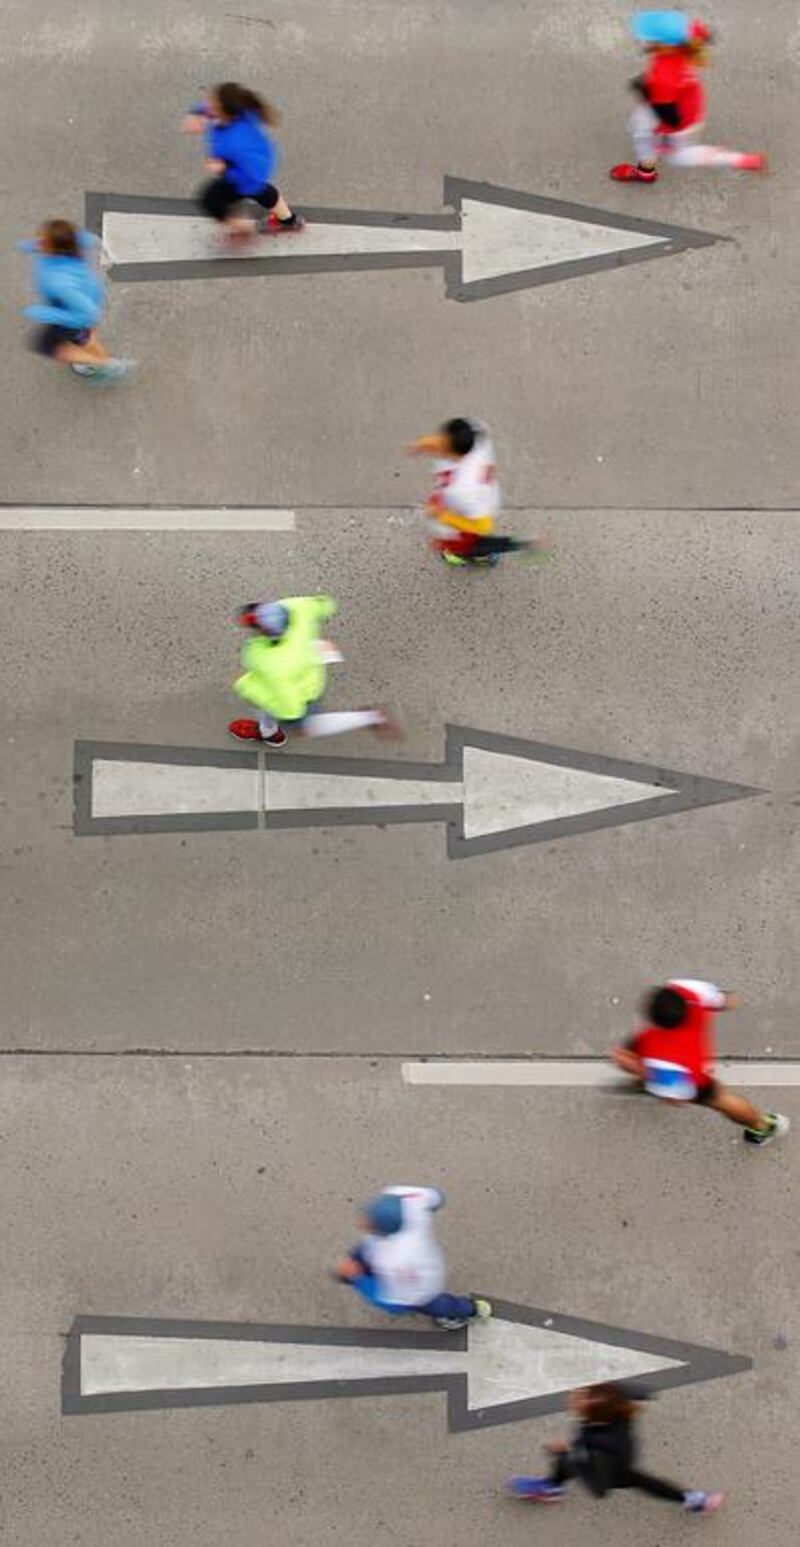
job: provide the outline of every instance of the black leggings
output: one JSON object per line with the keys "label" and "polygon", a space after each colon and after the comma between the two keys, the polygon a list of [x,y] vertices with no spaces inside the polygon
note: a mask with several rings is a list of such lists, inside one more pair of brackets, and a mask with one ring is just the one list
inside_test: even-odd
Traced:
{"label": "black leggings", "polygon": [[576,1458],[570,1453],[563,1453],[555,1458],[550,1481],[560,1485],[577,1476],[596,1497],[603,1497],[613,1489],[633,1488],[655,1497],[682,1504],[686,1493],[669,1482],[632,1467],[620,1467],[612,1458],[597,1452],[585,1460]]}
{"label": "black leggings", "polygon": [[492,555],[517,551],[530,546],[528,542],[508,536],[476,536],[469,554],[470,558],[484,558]]}
{"label": "black leggings", "polygon": [[280,197],[278,189],[270,183],[266,184],[259,193],[244,195],[224,175],[206,184],[200,191],[197,201],[204,213],[218,221],[223,222],[233,207],[247,199],[259,205],[266,211],[272,211]]}

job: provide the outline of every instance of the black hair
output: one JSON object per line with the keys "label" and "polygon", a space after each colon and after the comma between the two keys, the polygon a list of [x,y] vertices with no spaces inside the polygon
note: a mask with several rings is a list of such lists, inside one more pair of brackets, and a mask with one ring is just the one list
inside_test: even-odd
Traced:
{"label": "black hair", "polygon": [[463,456],[469,453],[474,447],[477,437],[477,432],[473,422],[460,416],[446,422],[442,427],[443,431],[448,437],[453,451],[456,456]]}
{"label": "black hair", "polygon": [[675,1029],[684,1022],[688,1014],[687,1002],[678,990],[663,986],[650,991],[645,1000],[644,1007],[645,1013],[652,1023],[662,1029]]}
{"label": "black hair", "polygon": [[252,90],[234,82],[225,82],[214,87],[214,94],[222,112],[227,119],[234,119],[245,114],[252,114],[271,127],[278,124],[278,115],[273,106]]}

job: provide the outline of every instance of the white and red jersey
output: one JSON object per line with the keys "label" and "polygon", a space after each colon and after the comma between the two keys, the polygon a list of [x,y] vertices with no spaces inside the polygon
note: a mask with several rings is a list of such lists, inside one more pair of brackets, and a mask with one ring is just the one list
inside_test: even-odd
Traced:
{"label": "white and red jersey", "polygon": [[715,1051],[713,1037],[714,1012],[723,1008],[726,1001],[726,994],[714,984],[699,980],[672,979],[664,985],[677,992],[688,1006],[688,1013],[683,1023],[673,1029],[645,1025],[635,1036],[631,1045],[644,1063],[645,1086],[651,1093],[674,1100],[690,1100],[711,1083]]}
{"label": "white and red jersey", "polygon": [[478,426],[478,433],[473,449],[461,458],[439,458],[435,464],[435,487],[428,503],[429,512],[440,512],[441,521],[433,521],[439,536],[452,536],[453,523],[448,521],[448,514],[467,526],[461,525],[460,530],[474,530],[484,536],[491,531],[494,519],[501,509],[502,497],[497,477],[494,447],[488,432]]}
{"label": "white and red jersey", "polygon": [[393,1186],[384,1190],[401,1199],[403,1222],[400,1230],[387,1236],[366,1235],[359,1244],[360,1253],[376,1278],[381,1299],[391,1304],[412,1306],[425,1304],[445,1289],[445,1267],[443,1255],[435,1234],[433,1215],[443,1202],[443,1195],[437,1188]]}

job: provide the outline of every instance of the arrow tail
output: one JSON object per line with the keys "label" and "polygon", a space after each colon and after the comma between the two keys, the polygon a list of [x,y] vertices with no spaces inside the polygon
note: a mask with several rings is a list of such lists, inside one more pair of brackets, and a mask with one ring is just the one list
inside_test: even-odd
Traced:
{"label": "arrow tail", "polygon": [[73,775],[75,796],[74,832],[81,835],[144,833],[196,830],[234,830],[412,823],[449,822],[460,819],[464,790],[456,771],[447,764],[418,764],[369,759],[309,757],[256,752],[167,748],[108,743],[76,743]]}
{"label": "arrow tail", "polygon": [[102,240],[106,263],[113,278],[136,281],[198,277],[244,277],[249,274],[304,273],[383,267],[441,266],[460,245],[460,223],[455,216],[405,216],[387,213],[320,209],[303,210],[307,225],[300,236],[278,233],[254,239],[252,244],[234,254],[222,250],[213,227],[191,201],[122,199],[111,196],[89,196],[94,227]]}
{"label": "arrow tail", "polygon": [[71,1414],[365,1396],[447,1390],[465,1378],[466,1346],[464,1335],[362,1332],[358,1330],[134,1320],[123,1318],[78,1318],[68,1334],[62,1369],[62,1412]]}

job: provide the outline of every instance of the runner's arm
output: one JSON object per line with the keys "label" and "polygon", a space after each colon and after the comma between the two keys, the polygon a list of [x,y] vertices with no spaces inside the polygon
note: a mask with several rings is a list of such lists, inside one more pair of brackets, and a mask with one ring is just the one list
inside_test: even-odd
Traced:
{"label": "runner's arm", "polygon": [[644,1066],[643,1061],[635,1048],[635,1037],[630,1044],[622,1045],[616,1045],[610,1050],[609,1057],[612,1062],[624,1072],[641,1080],[644,1076]]}

